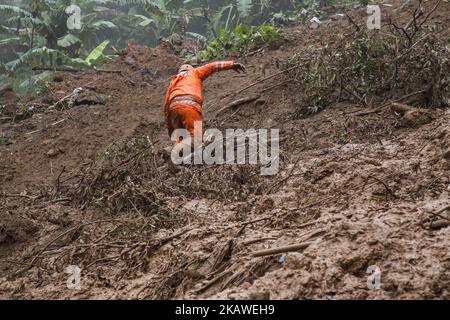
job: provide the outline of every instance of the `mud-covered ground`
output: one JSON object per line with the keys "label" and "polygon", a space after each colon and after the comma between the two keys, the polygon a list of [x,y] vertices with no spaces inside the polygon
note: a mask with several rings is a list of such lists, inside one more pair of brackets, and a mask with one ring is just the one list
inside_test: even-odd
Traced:
{"label": "mud-covered ground", "polygon": [[[302,26],[286,29],[283,34],[286,39],[246,57],[237,57],[247,65],[248,74],[242,75],[229,71],[214,75],[205,82],[204,116],[208,128],[280,128],[280,174],[262,178],[257,167],[245,166],[207,166],[185,167],[175,172],[166,164],[161,150],[170,143],[163,120],[161,104],[169,78],[183,61],[164,47],[151,49],[130,43],[118,58],[102,67],[119,73],[63,73],[63,82],[54,82],[43,96],[16,99],[10,94],[0,97],[0,298],[172,299],[176,298],[275,299],[448,299],[450,295],[449,209],[450,199],[450,112],[448,108],[417,109],[405,115],[386,107],[377,112],[360,114],[368,109],[345,101],[337,103],[314,115],[294,117],[303,90],[291,83],[271,88],[283,81],[283,75],[264,81],[238,94],[239,89],[280,70],[280,63],[290,58],[300,47],[321,46],[342,41],[353,27],[346,18],[322,24],[318,29]],[[449,4],[443,2],[428,23],[446,25],[440,37],[449,37]],[[68,289],[66,268],[72,264],[81,268],[81,289]],[[232,111],[216,112],[236,98],[259,95],[256,101]],[[80,102],[71,107],[55,103],[78,87],[84,88]],[[295,251],[255,257],[256,251],[291,245],[303,245]],[[397,14],[400,22],[405,22],[414,8],[413,3]],[[355,21],[364,18],[364,10],[352,12]],[[399,97],[392,91],[391,99]]]}

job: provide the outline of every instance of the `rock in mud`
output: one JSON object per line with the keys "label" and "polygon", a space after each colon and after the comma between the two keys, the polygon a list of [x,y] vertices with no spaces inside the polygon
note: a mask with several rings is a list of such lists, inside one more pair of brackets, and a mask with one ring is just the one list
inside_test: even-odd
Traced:
{"label": "rock in mud", "polygon": [[131,66],[135,65],[136,63],[136,61],[131,57],[126,57],[124,60],[125,63]]}
{"label": "rock in mud", "polygon": [[48,149],[47,156],[51,158],[55,157],[64,152],[62,149],[56,148],[57,149],[53,148],[49,150]]}
{"label": "rock in mud", "polygon": [[75,102],[75,105],[105,105],[109,98],[109,96],[98,94],[86,93],[88,94],[83,94],[78,97]]}

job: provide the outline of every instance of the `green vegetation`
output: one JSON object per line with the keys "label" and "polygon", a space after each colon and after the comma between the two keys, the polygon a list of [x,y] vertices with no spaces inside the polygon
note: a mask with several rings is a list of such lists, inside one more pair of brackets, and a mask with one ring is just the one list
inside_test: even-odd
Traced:
{"label": "green vegetation", "polygon": [[265,43],[269,43],[279,38],[280,36],[279,32],[272,26],[265,25],[257,27],[252,26],[238,25],[231,33],[224,29],[219,33],[218,37],[211,41],[206,47],[206,48],[198,53],[197,58],[202,61],[206,61],[218,58],[222,58],[230,52],[238,52],[243,53],[252,47]]}
{"label": "green vegetation", "polygon": [[[33,67],[89,68],[98,65],[111,58],[111,46],[118,48],[125,47],[128,40],[133,39],[145,45],[154,46],[159,42],[161,37],[168,37],[176,33],[183,37],[198,40],[200,52],[198,57],[205,60],[221,57],[230,51],[244,52],[254,45],[278,38],[278,33],[273,26],[302,21],[313,16],[320,16],[320,8],[331,3],[344,3],[350,0],[307,0],[303,1],[288,0],[208,0],[3,0],[0,6],[0,84],[11,83],[17,92],[30,93],[45,87],[45,83],[53,73],[48,71],[32,71]],[[198,52],[188,52],[191,56]]]}
{"label": "green vegetation", "polygon": [[427,84],[427,98],[423,98],[422,105],[432,107],[449,106],[448,97],[450,90],[448,82],[448,52],[443,43],[428,29],[424,28],[405,31],[399,30],[392,26],[377,32],[371,33],[361,28],[358,32],[348,36],[347,41],[324,47],[319,50],[312,48],[299,48],[298,52],[289,60],[288,67],[293,67],[288,76],[307,94],[298,101],[298,107],[293,117],[298,117],[319,112],[336,101],[351,101],[361,105],[369,106],[375,99],[388,100],[393,89],[406,92],[413,92]]}

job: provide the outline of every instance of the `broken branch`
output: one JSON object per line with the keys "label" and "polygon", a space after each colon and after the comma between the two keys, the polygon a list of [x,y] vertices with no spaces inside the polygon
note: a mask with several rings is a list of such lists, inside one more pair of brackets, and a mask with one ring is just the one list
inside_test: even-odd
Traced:
{"label": "broken branch", "polygon": [[240,93],[260,83],[272,78],[276,76],[292,70],[298,67],[300,65],[298,64],[294,65],[294,66],[287,69],[285,69],[274,74],[268,76],[259,80],[254,82],[251,84],[237,91],[237,93]]}
{"label": "broken branch", "polygon": [[427,91],[425,90],[420,90],[403,96],[394,100],[390,101],[386,103],[381,106],[369,111],[366,111],[354,113],[348,113],[348,115],[358,116],[362,116],[370,114],[377,113],[381,111],[386,107],[392,104],[393,103],[398,102],[402,100],[418,94],[424,93]]}
{"label": "broken branch", "polygon": [[448,206],[447,206],[437,211],[438,212],[424,211],[432,215],[448,221],[450,221],[450,219],[449,218],[442,215],[440,214],[450,209],[450,205]]}
{"label": "broken branch", "polygon": [[306,248],[314,242],[304,242],[304,243],[274,248],[261,250],[259,251],[253,252],[252,255],[254,257],[258,257],[271,255],[288,252],[301,250]]}
{"label": "broken branch", "polygon": [[257,100],[260,96],[258,95],[256,96],[247,97],[239,99],[238,99],[230,103],[222,108],[216,113],[216,117],[222,112],[226,110],[234,108],[247,103],[250,102]]}

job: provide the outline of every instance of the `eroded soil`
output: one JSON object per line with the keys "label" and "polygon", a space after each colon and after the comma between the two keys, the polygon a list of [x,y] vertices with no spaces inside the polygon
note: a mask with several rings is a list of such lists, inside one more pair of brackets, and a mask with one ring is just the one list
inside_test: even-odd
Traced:
{"label": "eroded soil", "polygon": [[[290,83],[269,89],[283,80],[276,77],[258,84],[240,94],[235,93],[255,81],[280,70],[280,62],[289,59],[299,46],[319,46],[343,39],[352,26],[346,19],[328,22],[316,29],[300,26],[285,30],[286,40],[247,57],[238,57],[249,67],[246,76],[228,72],[216,74],[206,81],[204,115],[207,128],[280,128],[280,172],[277,176],[259,177],[259,169],[248,166],[214,166],[186,167],[175,173],[166,164],[160,150],[169,144],[161,104],[169,78],[183,61],[164,47],[147,48],[131,43],[117,59],[104,66],[104,70],[120,70],[120,74],[95,72],[63,74],[63,81],[53,83],[46,95],[26,98],[2,97],[0,121],[0,298],[167,299],[181,298],[272,299],[421,299],[450,299],[450,242],[448,222],[450,201],[450,112],[449,108],[433,108],[407,117],[388,108],[359,116],[366,108],[345,102],[336,103],[319,113],[299,118],[294,115],[303,90]],[[70,108],[50,107],[78,87],[84,87],[85,101]],[[74,264],[81,268],[81,290],[68,289],[65,268]],[[305,248],[285,254],[253,257],[255,251],[303,243]],[[236,99],[254,95],[260,95],[257,101],[231,112],[216,113],[226,104]],[[379,290],[368,287],[370,267],[381,271]],[[449,25],[448,3],[444,2],[433,21]],[[407,21],[412,5],[399,15],[400,21]],[[355,13],[355,19],[365,17],[362,11]]]}

